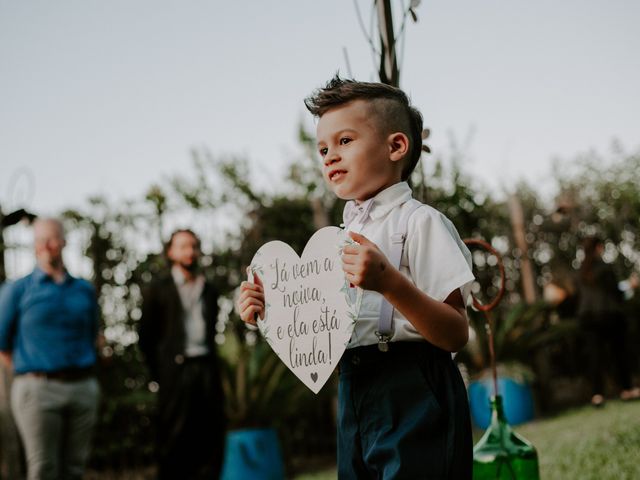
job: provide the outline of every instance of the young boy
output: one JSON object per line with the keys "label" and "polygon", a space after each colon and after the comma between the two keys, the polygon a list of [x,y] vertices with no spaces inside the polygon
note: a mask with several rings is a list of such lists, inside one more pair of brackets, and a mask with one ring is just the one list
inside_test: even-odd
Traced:
{"label": "young boy", "polygon": [[[365,290],[359,314],[350,343],[340,363],[338,422],[338,473],[340,479],[471,479],[472,443],[466,390],[450,353],[460,350],[468,341],[468,322],[465,310],[465,299],[472,279],[471,257],[450,221],[436,210],[413,200],[411,190],[406,182],[420,157],[421,147],[422,117],[401,90],[384,84],[357,82],[336,77],[304,101],[307,107],[318,119],[317,132],[318,149],[323,161],[323,176],[334,193],[345,201],[345,227],[356,244],[343,249],[343,269],[348,280]],[[260,279],[256,277],[255,283],[243,282],[237,308],[244,322],[254,323],[255,315],[264,316],[264,295]]]}

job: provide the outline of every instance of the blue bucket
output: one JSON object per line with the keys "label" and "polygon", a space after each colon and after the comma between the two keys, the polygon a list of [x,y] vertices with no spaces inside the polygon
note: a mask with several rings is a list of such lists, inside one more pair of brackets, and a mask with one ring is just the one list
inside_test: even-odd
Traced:
{"label": "blue bucket", "polygon": [[[503,399],[503,403],[505,416],[509,424],[515,425],[527,422],[534,418],[534,405],[532,391],[528,384],[517,382],[509,378],[498,378],[498,390]],[[480,429],[485,429],[489,426],[491,418],[490,398],[493,394],[493,382],[491,378],[472,382],[469,386],[468,390],[471,415],[474,422]]]}
{"label": "blue bucket", "polygon": [[226,436],[225,457],[222,471],[221,480],[280,480],[284,479],[284,468],[281,451],[276,431],[272,429],[246,429],[244,430],[236,430],[228,432]]}

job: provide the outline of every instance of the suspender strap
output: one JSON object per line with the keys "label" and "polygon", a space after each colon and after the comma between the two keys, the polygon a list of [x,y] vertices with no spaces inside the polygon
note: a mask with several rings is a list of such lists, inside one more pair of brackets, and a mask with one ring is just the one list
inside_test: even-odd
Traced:
{"label": "suspender strap", "polygon": [[[400,219],[397,229],[391,236],[391,248],[388,259],[391,265],[399,270],[401,261],[408,229],[408,225],[409,219],[416,209],[424,204],[414,199],[408,201],[409,205]],[[388,341],[393,337],[392,323],[394,310],[394,307],[383,297],[381,301],[380,312],[378,323],[378,329],[375,333],[379,341],[378,346],[381,351],[388,351]]]}

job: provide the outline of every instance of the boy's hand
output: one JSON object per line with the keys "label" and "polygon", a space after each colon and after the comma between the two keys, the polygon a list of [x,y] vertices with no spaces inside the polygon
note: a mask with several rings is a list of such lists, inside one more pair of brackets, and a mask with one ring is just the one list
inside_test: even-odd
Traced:
{"label": "boy's hand", "polygon": [[349,236],[360,245],[348,245],[343,248],[342,264],[347,280],[352,284],[361,288],[380,292],[384,289],[385,275],[391,271],[392,267],[383,253],[375,244],[362,235],[352,232],[348,232]]}
{"label": "boy's hand", "polygon": [[263,285],[257,274],[254,274],[254,283],[243,281],[240,287],[240,294],[236,305],[236,309],[243,321],[252,325],[256,325],[258,314],[260,319],[264,319],[264,309],[265,301]]}

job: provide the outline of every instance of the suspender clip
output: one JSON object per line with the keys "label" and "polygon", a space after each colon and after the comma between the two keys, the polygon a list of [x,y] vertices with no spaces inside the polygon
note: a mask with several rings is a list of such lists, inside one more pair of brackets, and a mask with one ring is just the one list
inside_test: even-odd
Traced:
{"label": "suspender clip", "polygon": [[377,336],[378,340],[378,347],[379,351],[384,352],[388,352],[389,348],[389,342],[392,336],[390,335],[383,334],[376,330],[375,335]]}
{"label": "suspender clip", "polygon": [[406,236],[405,234],[401,233],[395,233],[391,235],[391,239],[392,243],[397,244],[403,244],[405,240]]}

